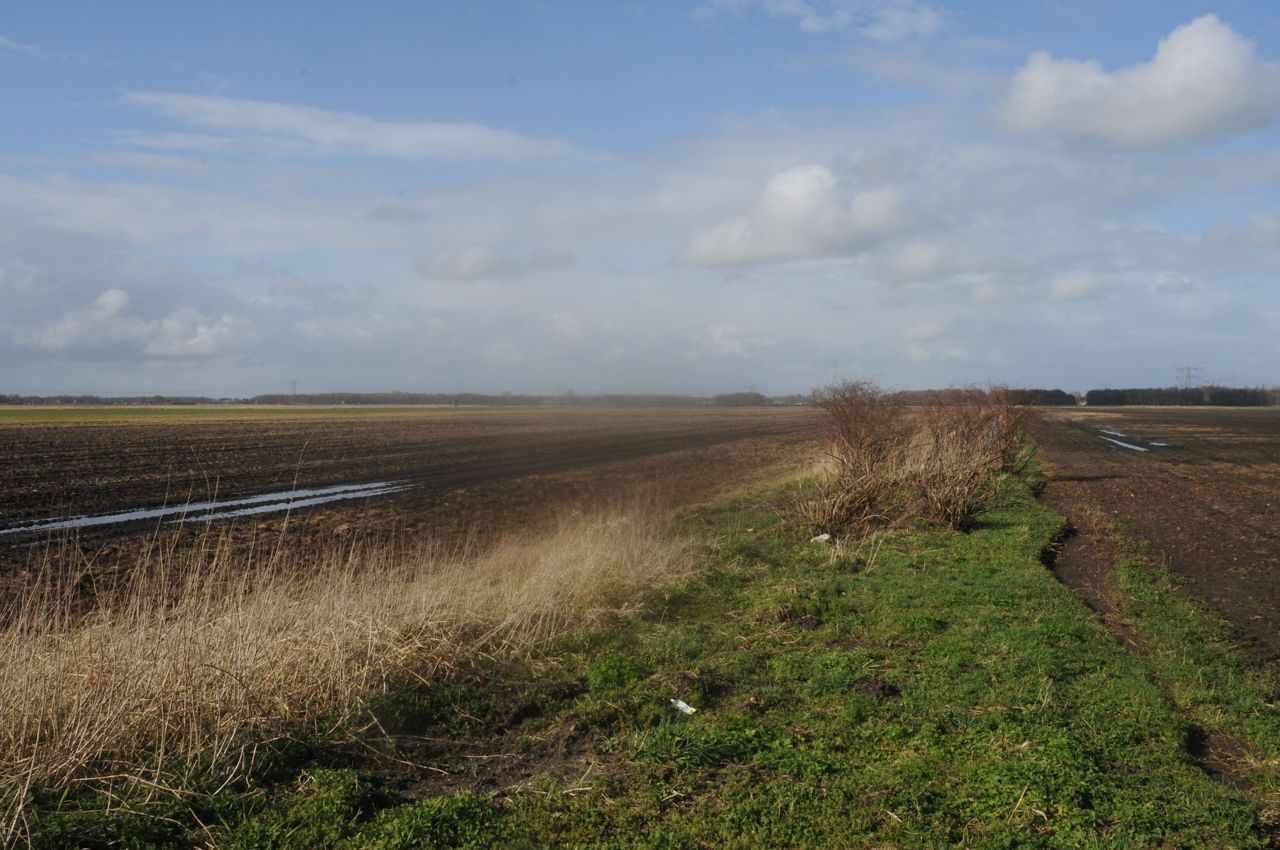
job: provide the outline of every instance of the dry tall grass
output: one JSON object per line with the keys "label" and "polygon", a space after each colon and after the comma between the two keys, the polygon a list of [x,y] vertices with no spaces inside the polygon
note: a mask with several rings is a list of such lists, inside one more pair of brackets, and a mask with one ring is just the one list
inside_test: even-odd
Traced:
{"label": "dry tall grass", "polygon": [[293,557],[277,552],[267,563],[247,564],[226,545],[180,556],[164,550],[153,552],[88,608],[74,580],[44,576],[3,611],[0,640],[0,788],[4,793],[0,845],[15,841],[25,828],[24,802],[31,787],[60,788],[86,783],[108,788],[118,783],[174,789],[215,776],[229,782],[247,773],[261,744],[327,723],[341,723],[365,697],[406,681],[439,679],[457,662],[476,653],[522,653],[542,640],[635,606],[646,592],[688,569],[683,545],[666,533],[654,512],[634,509],[590,517],[572,516],[545,539],[509,539],[478,556],[360,545],[316,556]]}
{"label": "dry tall grass", "polygon": [[1032,409],[1015,403],[1010,392],[1003,388],[959,390],[933,394],[916,406],[887,393],[868,380],[833,384],[815,391],[814,400],[825,414],[830,447],[830,463],[814,494],[801,504],[802,517],[815,529],[836,533],[856,533],[872,526],[922,519],[960,529],[969,528],[980,513],[991,506],[999,474],[1020,471],[1031,458],[1026,432]]}

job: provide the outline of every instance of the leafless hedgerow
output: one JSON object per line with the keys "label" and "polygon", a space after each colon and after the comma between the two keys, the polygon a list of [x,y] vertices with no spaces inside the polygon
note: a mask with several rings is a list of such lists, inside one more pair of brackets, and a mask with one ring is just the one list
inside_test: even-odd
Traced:
{"label": "leafless hedgerow", "polygon": [[814,391],[812,402],[824,412],[829,448],[827,469],[817,485],[817,491],[801,501],[799,508],[804,520],[816,529],[836,533],[860,529],[874,523],[887,521],[900,512],[898,502],[901,497],[900,477],[911,436],[905,408],[890,397],[874,382],[864,380],[829,384]]}
{"label": "leafless hedgerow", "polygon": [[829,467],[813,494],[801,503],[801,518],[814,528],[835,533],[856,533],[872,526],[922,519],[960,529],[970,528],[980,513],[992,507],[1000,474],[1021,472],[1032,457],[1025,431],[1032,412],[1027,406],[1016,404],[1007,388],[955,390],[931,394],[915,406],[866,380],[829,385],[814,392],[814,403],[825,412],[831,448]]}

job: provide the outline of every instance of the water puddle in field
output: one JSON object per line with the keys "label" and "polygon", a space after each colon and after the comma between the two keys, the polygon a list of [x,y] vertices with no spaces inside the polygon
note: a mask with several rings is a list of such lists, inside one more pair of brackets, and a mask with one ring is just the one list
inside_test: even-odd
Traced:
{"label": "water puddle in field", "polygon": [[391,481],[296,489],[240,498],[187,503],[179,505],[121,511],[92,515],[69,516],[0,529],[0,536],[85,528],[117,524],[149,519],[166,519],[167,523],[202,522],[297,509],[338,501],[386,495],[405,491],[418,485],[407,481]]}
{"label": "water puddle in field", "polygon": [[1109,435],[1113,437],[1122,438],[1128,436],[1124,433],[1105,429],[1099,429],[1100,433]]}
{"label": "water puddle in field", "polygon": [[1100,436],[1100,438],[1111,443],[1124,448],[1140,452],[1146,452],[1150,449],[1143,447],[1124,442],[1120,440],[1105,436]]}

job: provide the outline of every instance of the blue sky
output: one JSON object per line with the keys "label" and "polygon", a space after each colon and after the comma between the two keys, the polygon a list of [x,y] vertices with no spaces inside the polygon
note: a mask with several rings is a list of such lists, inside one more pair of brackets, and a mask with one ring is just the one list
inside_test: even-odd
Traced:
{"label": "blue sky", "polygon": [[900,388],[995,381],[1069,388],[1172,383],[1174,366],[1199,366],[1213,380],[1280,384],[1280,149],[1280,18],[1264,3],[1105,2],[947,3],[930,0],[693,0],[683,3],[552,2],[324,4],[6,3],[0,23],[0,392],[249,393],[285,388],[452,391],[798,392],[835,377],[870,376]]}

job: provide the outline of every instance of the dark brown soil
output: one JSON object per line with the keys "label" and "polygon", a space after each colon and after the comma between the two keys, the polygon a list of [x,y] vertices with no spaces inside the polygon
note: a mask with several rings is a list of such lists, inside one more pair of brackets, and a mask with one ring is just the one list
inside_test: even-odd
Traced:
{"label": "dark brown soil", "polygon": [[[1117,408],[1053,412],[1040,424],[1036,436],[1050,479],[1042,498],[1066,517],[1077,533],[1063,543],[1063,551],[1054,561],[1055,572],[1105,618],[1122,637],[1133,638],[1109,602],[1110,567],[1116,555],[1108,527],[1115,522],[1154,543],[1189,587],[1239,628],[1262,655],[1280,658],[1280,527],[1275,518],[1280,502],[1280,409]],[[1123,441],[1150,449],[1140,453],[1102,440],[1098,429],[1123,433]]]}
{"label": "dark brown soil", "polygon": [[[52,517],[181,504],[306,487],[403,479],[419,485],[403,493],[228,521],[215,531],[246,542],[274,541],[286,526],[291,546],[328,546],[357,537],[457,539],[468,537],[480,545],[512,528],[547,522],[559,513],[625,501],[641,491],[664,507],[688,505],[768,476],[816,452],[817,423],[811,409],[794,407],[737,409],[534,409],[294,418],[0,426],[0,529]],[[69,558],[100,566],[129,559],[163,525],[147,520],[81,532]],[[47,539],[10,539],[0,549],[0,580],[14,577],[45,556]],[[13,547],[9,541],[41,545]],[[52,541],[66,543],[61,532]]]}

